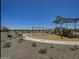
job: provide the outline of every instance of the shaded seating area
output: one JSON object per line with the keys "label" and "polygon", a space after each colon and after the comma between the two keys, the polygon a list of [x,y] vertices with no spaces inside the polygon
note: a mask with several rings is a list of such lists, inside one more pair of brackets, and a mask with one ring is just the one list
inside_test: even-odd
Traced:
{"label": "shaded seating area", "polygon": [[[55,20],[55,21],[52,22],[56,24],[56,28],[55,28],[54,32],[56,35],[60,35],[62,39],[63,36],[68,37],[79,37],[79,30],[78,32],[79,29],[76,28],[76,24],[79,22],[79,18],[66,18],[61,16],[57,16]],[[74,29],[68,28],[68,23],[73,23],[74,25]],[[66,27],[63,27],[63,25],[64,23]],[[59,24],[59,28],[58,26]]]}

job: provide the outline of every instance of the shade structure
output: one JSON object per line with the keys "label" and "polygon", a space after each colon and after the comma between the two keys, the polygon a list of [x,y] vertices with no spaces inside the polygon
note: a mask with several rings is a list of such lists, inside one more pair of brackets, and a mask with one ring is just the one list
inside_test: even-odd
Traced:
{"label": "shade structure", "polygon": [[79,22],[79,18],[66,18],[61,16],[57,16],[56,18],[57,19],[52,22],[55,23],[59,23],[57,24],[66,23],[72,23]]}
{"label": "shade structure", "polygon": [[[74,25],[75,33],[76,35],[76,23],[79,22],[79,18],[66,18],[61,16],[57,16],[55,20],[52,22],[55,23],[57,24],[55,25],[60,24],[61,25],[60,29],[61,27],[61,32],[60,30],[61,34],[61,39],[62,37],[62,33],[63,33],[62,31],[63,27],[62,29],[62,24],[65,23],[66,23],[66,29],[69,29],[67,27],[67,23],[74,23],[75,27]],[[57,26],[56,25],[56,27],[57,27]]]}

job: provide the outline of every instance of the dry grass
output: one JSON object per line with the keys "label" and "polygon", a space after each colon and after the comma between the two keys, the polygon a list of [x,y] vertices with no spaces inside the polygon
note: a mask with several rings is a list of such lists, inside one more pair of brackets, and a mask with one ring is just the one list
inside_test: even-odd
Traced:
{"label": "dry grass", "polygon": [[37,34],[33,33],[35,34],[30,34],[27,36],[34,38],[44,39],[53,40],[59,40],[72,41],[79,41],[79,38],[71,38],[63,37],[63,39],[61,39],[61,37],[57,35],[53,34]]}

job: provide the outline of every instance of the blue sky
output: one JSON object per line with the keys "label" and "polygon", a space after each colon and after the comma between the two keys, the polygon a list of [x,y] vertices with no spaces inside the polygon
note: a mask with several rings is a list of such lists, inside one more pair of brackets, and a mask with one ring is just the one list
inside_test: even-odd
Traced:
{"label": "blue sky", "polygon": [[[50,23],[55,20],[56,16],[63,16],[69,18],[79,18],[79,0],[1,0],[1,25],[3,26],[7,26],[13,28],[23,28],[38,27],[42,27],[51,28],[55,27],[55,24]],[[75,25],[73,24],[69,24],[69,27],[73,27]],[[77,22],[77,28],[79,28],[78,25],[79,25]]]}

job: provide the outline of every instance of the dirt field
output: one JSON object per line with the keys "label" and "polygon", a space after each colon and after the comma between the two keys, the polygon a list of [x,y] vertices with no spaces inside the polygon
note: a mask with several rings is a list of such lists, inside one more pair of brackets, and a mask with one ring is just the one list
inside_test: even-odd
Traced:
{"label": "dirt field", "polygon": [[44,39],[53,40],[58,40],[71,41],[79,41],[79,38],[71,38],[63,37],[61,40],[61,37],[57,35],[53,34],[30,34],[27,36],[34,38]]}
{"label": "dirt field", "polygon": [[[41,43],[30,41],[24,41],[20,42],[19,39],[22,37],[18,36],[19,35],[15,32],[12,31],[8,33],[6,32],[1,32],[1,59],[79,59],[79,46],[75,46],[63,45],[57,45],[53,44]],[[4,45],[6,42],[10,42],[11,44],[11,46],[9,47],[5,47],[4,49]],[[9,34],[13,37],[7,37],[7,34]]]}

